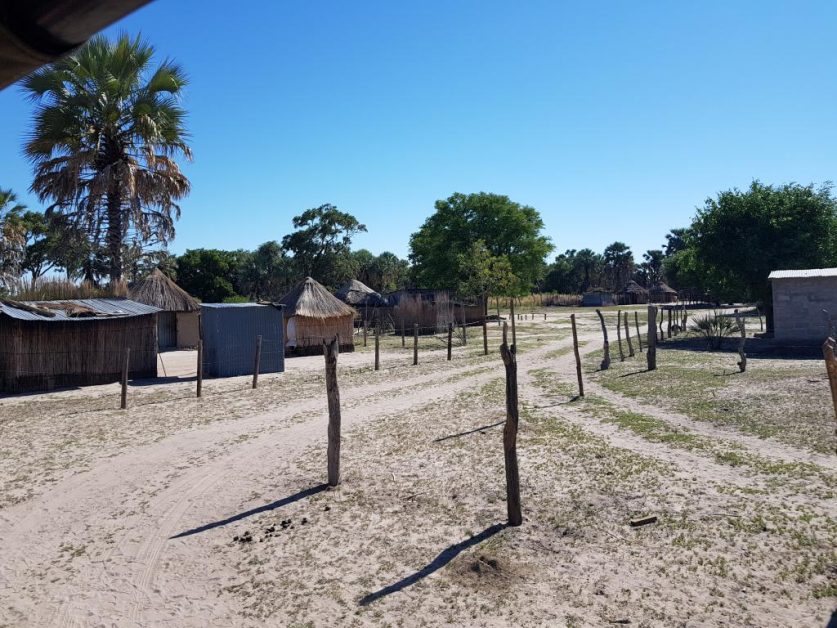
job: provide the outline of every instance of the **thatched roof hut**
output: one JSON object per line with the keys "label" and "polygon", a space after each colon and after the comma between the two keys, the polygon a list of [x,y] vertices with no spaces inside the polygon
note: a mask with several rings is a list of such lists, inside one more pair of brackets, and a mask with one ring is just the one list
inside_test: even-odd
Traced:
{"label": "thatched roof hut", "polygon": [[353,323],[356,313],[354,309],[334,296],[323,285],[309,277],[299,283],[278,302],[284,306],[285,334],[285,344],[287,352],[299,355],[321,353],[323,340],[330,340],[339,334],[341,351],[353,351]]}
{"label": "thatched roof hut", "polygon": [[649,294],[651,302],[664,303],[677,301],[678,295],[677,291],[672,288],[662,281],[660,281],[652,286],[649,290]]}
{"label": "thatched roof hut", "polygon": [[200,304],[159,269],[155,269],[146,279],[131,287],[130,292],[131,300],[153,306],[162,311],[158,316],[158,340],[160,348],[184,348],[197,346],[200,336]]}
{"label": "thatched roof hut", "polygon": [[648,303],[649,297],[649,291],[633,280],[629,280],[620,294],[620,302],[627,304],[639,304]]}
{"label": "thatched roof hut", "polygon": [[358,308],[364,308],[385,307],[388,301],[380,294],[358,280],[353,279],[346,282],[335,294],[336,297],[348,305]]}
{"label": "thatched roof hut", "polygon": [[129,375],[133,378],[155,377],[157,372],[157,308],[124,299],[83,299],[73,300],[30,302],[4,301],[0,303],[0,392],[17,392],[52,389],[57,387],[91,385],[115,382],[120,379],[127,349],[130,349]]}

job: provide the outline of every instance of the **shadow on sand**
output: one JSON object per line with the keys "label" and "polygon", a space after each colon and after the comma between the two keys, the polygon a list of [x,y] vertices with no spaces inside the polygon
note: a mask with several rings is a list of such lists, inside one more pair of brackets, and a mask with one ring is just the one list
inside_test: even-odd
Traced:
{"label": "shadow on sand", "polygon": [[502,420],[493,424],[487,425],[463,432],[442,437],[436,439],[432,442],[441,442],[446,440],[460,437],[483,431],[487,429],[499,426],[504,424],[506,420]]}
{"label": "shadow on sand", "polygon": [[365,596],[359,600],[359,606],[366,606],[384,597],[402,590],[416,583],[447,565],[463,551],[484,541],[506,528],[507,524],[494,524],[478,534],[445,549],[432,561],[420,570],[402,579],[395,583]]}
{"label": "shadow on sand", "polygon": [[329,489],[328,484],[320,484],[289,496],[278,500],[232,516],[225,519],[203,525],[174,535],[170,539],[177,539],[197,534],[227,525],[260,513],[268,512],[311,496]]}

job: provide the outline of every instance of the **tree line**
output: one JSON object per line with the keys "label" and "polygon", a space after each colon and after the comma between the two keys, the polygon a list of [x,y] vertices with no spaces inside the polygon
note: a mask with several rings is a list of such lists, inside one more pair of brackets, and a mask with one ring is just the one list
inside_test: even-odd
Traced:
{"label": "tree line", "polygon": [[746,190],[730,189],[705,200],[688,226],[670,229],[661,248],[648,250],[638,260],[625,242],[616,241],[599,253],[588,248],[567,250],[548,261],[555,248],[538,210],[497,193],[455,193],[436,202],[432,213],[409,239],[409,259],[350,248],[354,236],[367,230],[353,215],[328,204],[306,210],[293,218],[293,232],[249,250],[192,249],[177,257],[167,253],[180,215],[179,202],[189,193],[190,183],[179,169],[178,161],[192,158],[182,99],[188,76],[173,59],[153,64],[154,48],[139,37],[122,35],[113,41],[99,35],[73,54],[24,78],[22,88],[34,104],[32,124],[23,147],[34,168],[30,189],[46,208],[40,212],[21,206],[12,190],[0,190],[0,291],[11,292],[15,282],[60,273],[74,281],[85,281],[97,286],[140,279],[157,266],[168,272],[188,291],[206,301],[279,298],[298,279],[311,275],[332,289],[355,277],[381,293],[407,287],[450,289],[464,296],[514,295],[535,291],[580,293],[595,287],[622,290],[631,278],[646,287],[663,280],[678,289],[690,289],[723,301],[756,301],[770,306],[768,275],[771,270],[836,266],[837,205],[830,185],[767,185],[755,180]]}

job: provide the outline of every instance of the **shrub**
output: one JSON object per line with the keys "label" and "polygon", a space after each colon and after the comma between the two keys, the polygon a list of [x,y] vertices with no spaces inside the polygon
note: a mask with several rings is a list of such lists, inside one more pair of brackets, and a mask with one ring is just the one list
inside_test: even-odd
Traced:
{"label": "shrub", "polygon": [[739,332],[738,323],[730,317],[720,313],[716,311],[699,316],[693,318],[691,330],[699,334],[705,341],[709,350],[716,350],[720,348],[724,338]]}

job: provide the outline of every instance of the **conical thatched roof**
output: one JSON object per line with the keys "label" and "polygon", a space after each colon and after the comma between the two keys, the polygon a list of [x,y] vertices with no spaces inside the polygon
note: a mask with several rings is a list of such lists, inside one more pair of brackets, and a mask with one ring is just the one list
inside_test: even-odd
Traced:
{"label": "conical thatched roof", "polygon": [[657,283],[653,286],[651,290],[652,292],[673,294],[677,294],[677,291],[672,288],[662,281]]}
{"label": "conical thatched roof", "polygon": [[624,293],[633,294],[648,294],[648,290],[644,288],[635,281],[630,279],[623,290]]}
{"label": "conical thatched roof", "polygon": [[367,306],[376,307],[385,305],[386,301],[380,294],[358,280],[352,279],[342,286],[335,294],[338,299],[352,306]]}
{"label": "conical thatched roof", "polygon": [[200,311],[200,306],[198,302],[159,269],[155,269],[145,280],[132,287],[129,292],[131,300],[148,305],[154,306],[164,311],[191,312]]}
{"label": "conical thatched roof", "polygon": [[321,319],[336,318],[355,315],[355,310],[330,293],[325,287],[310,277],[308,277],[299,283],[278,302],[285,306],[284,313],[285,317],[298,316]]}

